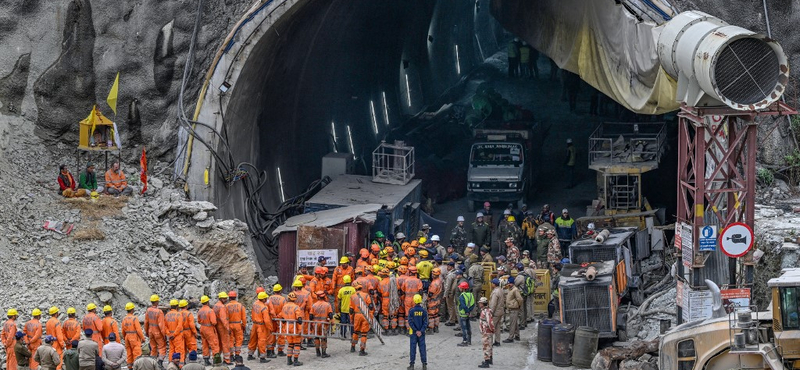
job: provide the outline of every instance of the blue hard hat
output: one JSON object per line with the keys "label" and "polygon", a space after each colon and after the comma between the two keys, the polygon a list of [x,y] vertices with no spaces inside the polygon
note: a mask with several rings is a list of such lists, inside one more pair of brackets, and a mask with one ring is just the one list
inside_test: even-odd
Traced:
{"label": "blue hard hat", "polygon": [[491,283],[495,285],[499,285],[500,284],[500,280],[497,278],[495,278],[491,280]]}
{"label": "blue hard hat", "polygon": [[322,262],[326,260],[326,257],[324,256],[319,256],[318,258],[318,262]]}
{"label": "blue hard hat", "polygon": [[84,334],[88,337],[92,336],[93,332],[93,330],[91,329],[85,329]]}
{"label": "blue hard hat", "polygon": [[188,355],[188,359],[191,361],[196,361],[198,356],[197,357],[197,353],[195,350],[191,350]]}
{"label": "blue hard hat", "polygon": [[569,258],[566,258],[566,257],[562,259],[561,262],[563,264],[569,264],[570,262]]}
{"label": "blue hard hat", "polygon": [[25,333],[21,331],[17,331],[14,338],[19,339],[25,336]]}
{"label": "blue hard hat", "polygon": [[516,267],[518,270],[522,270],[524,269],[524,265],[522,263],[518,263],[517,262]]}
{"label": "blue hard hat", "polygon": [[44,339],[44,342],[47,343],[51,343],[57,339],[55,337],[51,335],[47,335]]}
{"label": "blue hard hat", "polygon": [[459,255],[454,253],[452,254],[451,254],[449,258],[454,260],[458,260],[459,256]]}
{"label": "blue hard hat", "polygon": [[436,262],[440,262],[442,261],[442,257],[440,255],[436,255],[434,258],[434,259]]}
{"label": "blue hard hat", "polygon": [[514,284],[515,280],[516,279],[512,276],[508,278],[507,283],[510,284]]}
{"label": "blue hard hat", "polygon": [[179,360],[181,358],[181,354],[179,353],[173,353],[171,358],[174,360]]}

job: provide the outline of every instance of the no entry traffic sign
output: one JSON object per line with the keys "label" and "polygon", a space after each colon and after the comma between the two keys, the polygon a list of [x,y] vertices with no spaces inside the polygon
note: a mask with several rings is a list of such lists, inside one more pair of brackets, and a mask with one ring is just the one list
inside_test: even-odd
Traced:
{"label": "no entry traffic sign", "polygon": [[727,226],[720,234],[719,244],[723,252],[728,256],[734,258],[740,257],[746,254],[752,247],[754,243],[754,234],[752,228],[746,224],[742,223],[732,223]]}

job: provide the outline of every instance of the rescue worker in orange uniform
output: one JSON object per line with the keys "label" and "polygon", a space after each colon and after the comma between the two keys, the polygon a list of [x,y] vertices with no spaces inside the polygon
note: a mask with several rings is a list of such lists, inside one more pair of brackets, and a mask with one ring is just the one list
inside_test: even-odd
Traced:
{"label": "rescue worker in orange uniform", "polygon": [[[25,323],[24,328],[24,332],[26,335],[26,339],[28,343],[28,348],[33,355],[42,343],[42,325],[40,321],[41,312],[38,308],[31,311],[32,319]],[[29,369],[38,369],[38,364],[32,356],[29,363]]]}
{"label": "rescue worker in orange uniform", "polygon": [[392,289],[396,290],[396,280],[389,278],[390,271],[384,268],[379,273],[382,279],[380,281],[377,288],[381,301],[381,325],[384,331],[385,332],[390,335],[394,335],[397,328],[397,309],[391,310],[390,303],[390,298],[392,293]]}
{"label": "rescue worker in orange uniform", "polygon": [[401,265],[397,270],[396,283],[400,302],[397,313],[398,326],[399,332],[405,332],[406,324],[405,309],[403,293],[403,284],[408,277],[408,267]]}
{"label": "rescue worker in orange uniform", "polygon": [[72,341],[80,341],[81,327],[80,323],[76,320],[76,309],[70,306],[67,310],[68,317],[65,321],[62,326],[63,333],[65,340],[66,348],[71,350],[72,346]]}
{"label": "rescue worker in orange uniform", "polygon": [[428,290],[427,311],[429,316],[428,325],[428,329],[434,333],[439,333],[439,328],[440,318],[439,311],[443,294],[443,282],[441,278],[441,269],[437,267],[431,271],[432,277],[431,275],[432,280]]}
{"label": "rescue worker in orange uniform", "polygon": [[[269,296],[268,301],[268,306],[271,317],[273,319],[272,326],[272,333],[278,330],[279,326],[277,321],[274,321],[281,312],[286,302],[286,298],[281,295],[282,287],[279,283],[273,286],[273,295]],[[284,336],[278,336],[271,334],[268,340],[268,351],[276,352],[275,349],[277,345],[277,352],[276,356],[285,356],[283,349],[285,342]]]}
{"label": "rescue worker in orange uniform", "polygon": [[331,320],[333,319],[333,313],[331,305],[326,299],[327,295],[325,291],[321,290],[317,290],[314,295],[318,298],[311,308],[310,320],[317,321],[322,321],[326,323],[322,324],[318,323],[315,327],[314,334],[315,335],[314,344],[317,356],[324,358],[331,357],[327,353],[327,334],[329,330]]}
{"label": "rescue worker in orange uniform", "polygon": [[[370,247],[370,254],[369,256],[370,260],[375,259],[379,259],[380,254],[381,250],[381,246],[378,244],[373,243]],[[370,264],[372,264],[371,261]]]}
{"label": "rescue worker in orange uniform", "polygon": [[350,308],[353,326],[353,331],[351,343],[351,352],[355,352],[355,346],[360,337],[360,347],[359,356],[367,356],[366,348],[367,334],[370,331],[369,318],[374,316],[374,306],[368,293],[363,291],[363,287],[360,283],[356,282],[352,284],[356,290],[356,294],[350,296]]}
{"label": "rescue worker in orange uniform", "polygon": [[[296,280],[292,285],[294,292],[297,297],[296,303],[301,310],[303,315],[302,315],[304,320],[307,321],[309,317],[310,309],[312,304],[311,302],[312,298],[309,293],[304,287],[300,280]],[[308,333],[308,327],[307,323],[302,326],[302,334]],[[305,349],[303,345],[304,340],[301,340],[301,349]],[[307,340],[309,341],[307,345],[313,345],[310,338]]]}
{"label": "rescue worker in orange uniform", "polygon": [[166,354],[166,348],[165,337],[166,329],[164,319],[164,314],[158,306],[160,299],[157,294],[150,297],[151,306],[146,311],[144,327],[145,334],[149,337],[150,341],[151,353],[155,355],[156,353],[159,364],[162,364]]}
{"label": "rescue worker in orange uniform", "polygon": [[123,319],[121,324],[126,349],[128,369],[132,369],[134,361],[142,355],[141,345],[144,340],[144,336],[138,316],[134,314],[135,305],[131,302],[127,302],[125,306],[127,313]]}
{"label": "rescue worker in orange uniform", "polygon": [[6,370],[17,370],[17,362],[14,348],[16,341],[17,326],[16,321],[18,314],[17,310],[11,307],[7,312],[7,321],[3,324],[2,333],[1,332],[0,337],[5,348],[6,356]]}
{"label": "rescue worker in orange uniform", "polygon": [[93,333],[91,339],[95,341],[98,345],[98,355],[102,357],[102,346],[104,345],[103,340],[102,332],[103,326],[102,321],[96,313],[97,306],[93,303],[87,304],[87,314],[83,317],[82,322],[82,328],[85,333],[85,329],[91,329]]}
{"label": "rescue worker in orange uniform", "polygon": [[173,299],[169,301],[170,309],[164,318],[166,330],[166,338],[169,345],[168,358],[173,359],[174,354],[179,354],[179,363],[184,364],[186,351],[185,348],[183,332],[184,327],[183,322],[183,316],[178,310],[179,300]]}
{"label": "rescue worker in orange uniform", "polygon": [[192,351],[197,351],[197,330],[195,324],[195,318],[193,313],[188,310],[188,300],[179,300],[179,311],[181,314],[183,322],[183,339],[187,354]]}
{"label": "rescue worker in orange uniform", "polygon": [[[46,323],[46,331],[48,335],[52,335],[55,339],[52,343],[52,345],[58,354],[60,359],[62,355],[65,348],[65,339],[62,326],[60,321],[58,317],[60,311],[57,307],[53,306],[48,311],[50,318]],[[62,366],[60,362],[56,369],[60,370]]]}
{"label": "rescue worker in orange uniform", "polygon": [[[371,283],[367,277],[365,275],[365,269],[361,268],[356,268],[355,271],[355,275],[356,277],[353,283],[357,282],[360,283],[364,288],[365,286],[365,291],[368,291]],[[371,268],[370,266],[368,269]]]}
{"label": "rescue worker in orange uniform", "polygon": [[267,342],[272,330],[272,323],[271,316],[269,312],[269,308],[266,303],[268,296],[266,292],[262,289],[258,294],[257,299],[253,304],[251,311],[251,319],[253,323],[250,338],[248,345],[248,360],[255,360],[254,354],[257,349],[259,351],[259,363],[265,363],[269,361],[267,358],[272,358],[276,357],[271,351],[267,349]]}
{"label": "rescue worker in orange uniform", "polygon": [[244,306],[237,301],[237,292],[235,291],[228,292],[229,301],[226,305],[228,316],[231,334],[230,340],[232,345],[232,351],[233,355],[237,356],[241,355],[244,333],[246,322],[246,312]]}
{"label": "rescue worker in orange uniform", "polygon": [[[310,280],[307,287],[310,292],[322,291],[326,291],[325,285],[325,281],[326,277],[324,274],[324,268],[320,266],[316,266],[314,270],[314,278]],[[316,294],[312,294],[312,304],[320,299]],[[321,299],[327,300],[327,293],[326,296]]]}
{"label": "rescue worker in orange uniform", "polygon": [[406,251],[405,256],[408,260],[408,266],[416,266],[419,261],[419,260],[416,255],[416,251],[412,243],[412,247],[409,247]]}
{"label": "rescue worker in orange uniform", "polygon": [[209,307],[209,297],[204,295],[200,298],[200,302],[202,305],[201,309],[198,311],[197,320],[201,327],[200,331],[204,361],[207,366],[211,366],[211,356],[219,353],[219,344],[216,329],[217,320],[214,310]]}
{"label": "rescue worker in orange uniform", "polygon": [[371,265],[369,264],[370,260],[370,253],[366,248],[362,248],[359,252],[360,257],[357,261],[356,264],[356,268],[360,267],[364,268]]}
{"label": "rescue worker in orange uniform", "polygon": [[378,286],[380,279],[374,275],[383,269],[380,265],[374,265],[370,268],[365,270],[365,277],[368,283],[366,286],[365,290],[367,290],[373,302],[376,304],[379,302],[380,296],[378,293]]}
{"label": "rescue worker in orange uniform", "polygon": [[[349,265],[349,258],[345,256],[340,259],[340,264],[334,270],[333,274],[332,279],[334,283],[334,291],[338,293],[341,288],[345,285],[343,278],[345,276],[349,276],[350,280],[354,281],[356,277],[354,271],[353,267]],[[335,305],[339,304],[338,296],[335,301]]]}
{"label": "rescue worker in orange uniform", "polygon": [[122,338],[119,331],[119,326],[118,321],[114,319],[113,314],[113,308],[109,305],[105,305],[103,309],[104,315],[102,322],[102,336],[104,344],[108,344],[110,340],[109,339],[109,335],[114,332],[117,338]]}
{"label": "rescue worker in orange uniform", "polygon": [[403,293],[403,299],[404,313],[409,312],[414,305],[413,298],[415,294],[420,294],[423,288],[422,282],[417,276],[417,268],[414,266],[410,266],[408,270],[409,270],[409,275],[403,281],[402,285],[398,284],[400,289]]}
{"label": "rescue worker in orange uniform", "polygon": [[288,293],[287,301],[283,306],[277,318],[285,320],[281,325],[281,336],[286,337],[287,349],[286,353],[287,359],[287,365],[299,366],[303,364],[297,360],[301,350],[301,335],[303,320],[303,314],[302,310],[296,303],[298,298],[295,292]]}
{"label": "rescue worker in orange uniform", "polygon": [[218,295],[218,300],[213,309],[217,318],[216,330],[218,335],[220,348],[223,356],[224,362],[227,366],[231,364],[230,352],[231,348],[230,327],[226,305],[228,297],[227,292],[220,292]]}

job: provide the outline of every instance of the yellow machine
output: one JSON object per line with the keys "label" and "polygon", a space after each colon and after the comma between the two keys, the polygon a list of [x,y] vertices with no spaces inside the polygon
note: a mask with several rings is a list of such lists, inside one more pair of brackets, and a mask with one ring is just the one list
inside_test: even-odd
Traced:
{"label": "yellow machine", "polygon": [[[717,314],[711,318],[699,321],[689,322],[676,327],[661,338],[659,360],[659,370],[740,369],[800,369],[800,268],[784,269],[780,277],[769,280],[768,285],[772,292],[773,301],[768,311],[753,312],[745,308],[736,308],[729,315]],[[722,307],[718,289],[711,289],[714,294],[715,312],[719,312]]]}

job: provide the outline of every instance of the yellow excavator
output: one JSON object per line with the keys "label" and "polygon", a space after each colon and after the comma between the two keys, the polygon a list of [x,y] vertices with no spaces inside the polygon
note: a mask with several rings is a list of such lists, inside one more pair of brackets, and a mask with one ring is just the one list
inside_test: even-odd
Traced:
{"label": "yellow excavator", "polygon": [[783,269],[781,276],[767,281],[772,295],[772,303],[767,311],[754,311],[754,307],[729,307],[728,311],[722,304],[718,287],[713,282],[705,280],[713,294],[713,317],[682,324],[663,335],[660,343],[659,370],[740,369],[800,369],[800,268]]}

